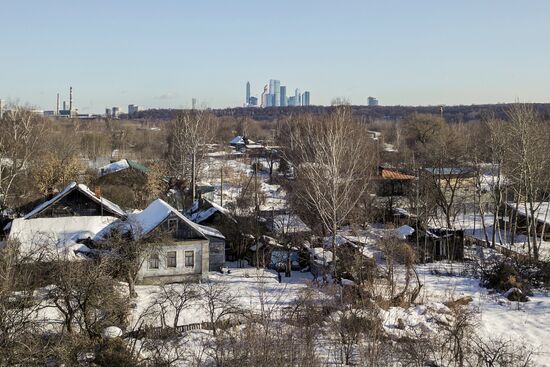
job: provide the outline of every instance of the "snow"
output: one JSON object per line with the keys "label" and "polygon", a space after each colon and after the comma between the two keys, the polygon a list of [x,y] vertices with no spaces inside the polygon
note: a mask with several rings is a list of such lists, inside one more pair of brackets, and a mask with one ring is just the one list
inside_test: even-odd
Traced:
{"label": "snow", "polygon": [[[532,207],[536,208],[534,215],[538,222],[545,223],[550,227],[550,202],[534,202]],[[531,215],[529,203],[523,203],[518,206],[518,212],[522,215],[526,216],[531,217]],[[507,205],[512,208],[515,208],[515,203],[508,202]]]}
{"label": "snow", "polygon": [[123,332],[119,327],[113,326],[111,326],[106,328],[102,331],[102,335],[104,338],[111,339],[116,338],[122,336]]}
{"label": "snow", "polygon": [[292,214],[281,214],[273,216],[273,231],[277,234],[289,234],[296,233],[311,232],[310,228],[296,215]]}
{"label": "snow", "polygon": [[100,176],[103,176],[112,173],[120,171],[126,169],[130,167],[128,162],[125,158],[121,160],[117,161],[106,165],[100,168],[99,171]]}
{"label": "snow", "polygon": [[30,219],[18,218],[13,221],[9,237],[11,239],[17,240],[20,244],[20,250],[24,256],[29,256],[34,259],[53,256],[65,256],[74,261],[82,257],[74,254],[89,252],[89,250],[85,245],[77,243],[78,240],[92,238],[99,232],[117,220],[117,218],[108,216],[75,216],[73,217],[45,218],[36,218]]}
{"label": "snow", "polygon": [[[301,290],[305,289],[313,277],[310,273],[304,273],[293,271],[291,278],[283,277],[280,284],[277,279],[277,274],[274,270],[257,269],[249,267],[241,268],[236,268],[234,264],[229,263],[230,274],[224,273],[210,272],[207,281],[225,286],[231,293],[236,295],[240,306],[253,312],[260,310],[262,300],[265,307],[274,310],[280,310],[293,304]],[[138,294],[135,310],[133,308],[131,317],[133,323],[137,322],[140,316],[155,299],[160,287],[152,285],[139,285],[135,287]],[[179,325],[208,321],[208,317],[206,309],[196,302],[192,307],[180,315]],[[170,311],[166,318],[171,323],[174,315]],[[173,284],[176,290],[183,285]],[[197,284],[198,290],[205,285]]]}
{"label": "snow", "polygon": [[187,224],[203,237],[209,236],[223,238],[220,232],[212,228],[200,225],[193,222],[163,200],[157,199],[146,208],[140,212],[129,214],[127,220],[121,220],[113,224],[99,233],[96,237],[97,241],[105,238],[111,230],[115,228],[132,232],[134,236],[138,237],[143,236],[149,233],[162,223],[172,214],[176,215],[180,219]]}
{"label": "snow", "polygon": [[230,141],[230,145],[241,145],[245,144],[244,140],[242,136],[236,136]]}
{"label": "snow", "polygon": [[398,237],[402,239],[406,239],[408,236],[412,235],[415,231],[413,228],[407,225],[404,225],[396,229],[396,231],[398,235]]}

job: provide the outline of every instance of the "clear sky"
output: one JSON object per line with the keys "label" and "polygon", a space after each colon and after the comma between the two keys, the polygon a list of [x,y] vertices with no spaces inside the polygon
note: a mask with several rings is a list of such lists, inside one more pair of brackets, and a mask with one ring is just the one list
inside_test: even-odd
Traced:
{"label": "clear sky", "polygon": [[73,85],[75,105],[83,112],[102,112],[106,106],[121,106],[123,111],[130,102],[149,107],[189,107],[194,96],[202,105],[216,108],[243,105],[246,80],[251,82],[253,95],[258,95],[270,78],[279,79],[289,92],[295,89],[311,90],[311,104],[329,104],[334,97],[343,97],[355,104],[365,104],[369,95],[375,96],[385,105],[461,104],[511,102],[517,99],[528,102],[550,102],[550,0],[416,0],[292,0],[256,1],[242,0],[0,0],[0,99],[54,110],[57,91],[68,101],[68,86]]}

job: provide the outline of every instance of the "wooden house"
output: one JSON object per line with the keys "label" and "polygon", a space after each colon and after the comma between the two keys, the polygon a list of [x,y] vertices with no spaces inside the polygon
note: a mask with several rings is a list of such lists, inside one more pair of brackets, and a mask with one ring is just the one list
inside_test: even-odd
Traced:
{"label": "wooden house", "polygon": [[134,239],[150,239],[155,242],[151,244],[158,251],[153,251],[144,259],[138,274],[138,282],[145,284],[151,284],[171,282],[193,281],[204,279],[207,275],[207,271],[218,270],[223,264],[216,268],[212,268],[210,262],[210,251],[211,243],[218,243],[223,249],[224,245],[224,236],[218,231],[212,228],[200,225],[193,222],[163,200],[157,199],[139,213],[131,214],[125,219],[113,223],[96,236],[95,241],[105,240],[113,230],[125,233],[130,233]]}
{"label": "wooden house", "polygon": [[100,188],[102,194],[107,196],[120,203],[124,203],[124,207],[127,209],[144,208],[147,202],[147,197],[144,195],[147,182],[147,176],[149,172],[148,168],[138,162],[127,159],[123,159],[99,168],[97,177],[94,182],[95,186]]}

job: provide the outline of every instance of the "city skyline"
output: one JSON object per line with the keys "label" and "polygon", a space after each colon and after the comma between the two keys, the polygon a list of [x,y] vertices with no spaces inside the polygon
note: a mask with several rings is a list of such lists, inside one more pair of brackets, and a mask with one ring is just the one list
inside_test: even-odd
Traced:
{"label": "city skyline", "polygon": [[[149,108],[190,108],[192,98],[196,98],[200,106],[223,108],[243,105],[242,80],[248,80],[255,86],[263,86],[266,73],[283,76],[294,85],[305,86],[314,93],[315,104],[327,105],[335,98],[343,98],[354,104],[367,104],[368,95],[374,95],[387,105],[437,105],[478,104],[520,101],[531,102],[550,102],[547,86],[550,82],[550,50],[546,38],[550,31],[550,24],[546,18],[550,11],[548,1],[530,1],[526,4],[510,1],[443,3],[434,0],[413,2],[401,1],[386,3],[352,0],[341,8],[328,1],[302,2],[281,1],[280,6],[265,8],[247,0],[236,3],[212,0],[202,3],[129,1],[112,2],[104,0],[75,4],[66,0],[41,1],[27,0],[3,4],[0,32],[10,36],[3,39],[3,56],[0,60],[0,99],[7,103],[29,104],[45,110],[55,110],[56,94],[75,87],[74,103],[82,113],[102,113],[107,106],[135,104]],[[284,29],[290,34],[300,34],[299,40],[280,39],[279,32],[259,30]]]}

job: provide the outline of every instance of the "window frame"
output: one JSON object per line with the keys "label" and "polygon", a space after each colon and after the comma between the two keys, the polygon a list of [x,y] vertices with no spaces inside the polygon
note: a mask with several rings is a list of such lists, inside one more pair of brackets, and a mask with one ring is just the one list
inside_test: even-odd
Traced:
{"label": "window frame", "polygon": [[177,231],[178,229],[178,219],[176,218],[169,218],[167,221],[167,223],[168,231],[172,232],[173,231]]}
{"label": "window frame", "polygon": [[[159,258],[158,254],[152,254],[149,256],[148,263],[148,269],[151,270],[159,270],[160,268],[160,256]],[[156,263],[156,266],[152,265]]]}
{"label": "window frame", "polygon": [[[195,264],[195,251],[193,250],[186,250],[184,253],[184,259],[185,259],[184,263],[186,268],[194,268]],[[190,257],[191,261],[191,265],[188,264],[188,257],[189,253],[191,255]]]}
{"label": "window frame", "polygon": [[[169,268],[177,268],[177,251],[167,251],[166,256],[166,267]],[[173,266],[172,263],[172,259],[173,261]]]}

